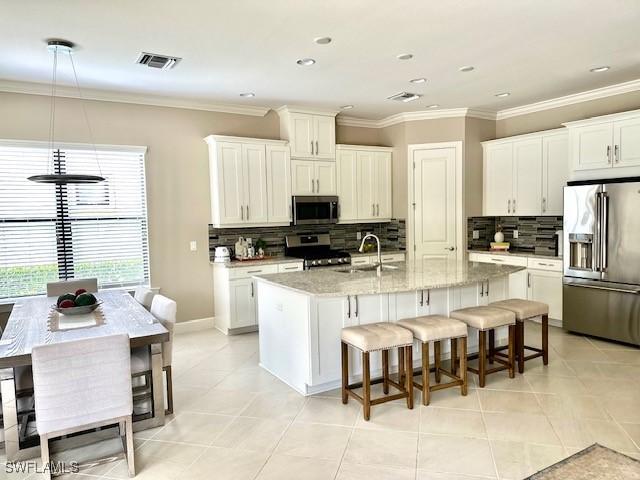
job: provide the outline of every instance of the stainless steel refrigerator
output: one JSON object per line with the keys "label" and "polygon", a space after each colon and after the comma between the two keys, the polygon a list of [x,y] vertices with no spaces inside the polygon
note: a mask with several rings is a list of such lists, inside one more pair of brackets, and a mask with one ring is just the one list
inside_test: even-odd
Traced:
{"label": "stainless steel refrigerator", "polygon": [[640,178],[627,179],[603,180],[595,182],[570,182],[564,190],[564,231],[563,326],[567,330],[640,345]]}

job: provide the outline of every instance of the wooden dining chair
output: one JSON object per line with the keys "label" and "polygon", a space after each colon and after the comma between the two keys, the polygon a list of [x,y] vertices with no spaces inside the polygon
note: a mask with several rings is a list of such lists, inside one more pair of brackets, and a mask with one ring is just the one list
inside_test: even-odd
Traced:
{"label": "wooden dining chair", "polygon": [[[135,467],[132,422],[133,408],[131,390],[130,344],[127,334],[112,335],[52,344],[33,346],[32,358],[37,431],[40,437],[42,465],[45,478],[50,479],[52,475],[59,474],[57,464],[50,462],[49,439],[111,425],[118,425],[130,476],[135,476]],[[92,466],[115,458],[97,460]]]}
{"label": "wooden dining chair", "polygon": [[155,295],[153,291],[147,287],[141,286],[137,286],[134,292],[134,299],[148,310],[150,310],[153,299]]}
{"label": "wooden dining chair", "polygon": [[[156,294],[153,298],[150,310],[151,314],[169,331],[169,341],[164,343],[162,347],[163,369],[166,378],[167,392],[167,405],[166,414],[173,414],[172,363],[172,346],[176,316],[177,306],[176,302],[160,294]],[[145,377],[145,386],[150,387],[151,371],[150,353],[148,347],[143,347],[132,350],[131,356],[132,374],[134,378]]]}
{"label": "wooden dining chair", "polygon": [[83,289],[90,293],[94,293],[98,291],[97,278],[88,278],[86,279],[77,279],[47,283],[46,287],[47,295],[49,297],[62,295],[66,293],[74,293],[79,289]]}

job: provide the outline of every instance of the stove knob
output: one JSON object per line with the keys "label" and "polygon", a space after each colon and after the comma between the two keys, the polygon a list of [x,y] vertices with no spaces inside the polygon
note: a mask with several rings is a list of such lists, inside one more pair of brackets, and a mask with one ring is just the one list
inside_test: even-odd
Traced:
{"label": "stove knob", "polygon": [[332,259],[328,259],[328,264],[332,264],[333,262],[333,260]]}
{"label": "stove knob", "polygon": [[309,263],[313,266],[314,266],[318,263],[314,260]]}

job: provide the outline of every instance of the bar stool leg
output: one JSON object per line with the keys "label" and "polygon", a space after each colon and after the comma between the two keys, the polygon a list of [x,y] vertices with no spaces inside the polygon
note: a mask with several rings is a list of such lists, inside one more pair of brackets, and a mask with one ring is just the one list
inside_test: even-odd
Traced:
{"label": "bar stool leg", "polygon": [[441,346],[440,341],[434,341],[434,359],[435,379],[436,383],[441,383],[441,375],[440,371],[441,363]]}
{"label": "bar stool leg", "polygon": [[461,394],[466,397],[467,393],[467,337],[461,337],[459,340],[461,344],[460,347],[461,352],[460,357],[460,373],[463,383],[461,387]]}
{"label": "bar stool leg", "polygon": [[425,341],[422,345],[422,386],[423,384],[422,393],[422,402],[425,406],[429,405],[430,401],[430,392],[429,379],[430,375],[429,354],[429,343]]}
{"label": "bar stool leg", "polygon": [[383,392],[386,396],[389,392],[389,382],[388,384],[389,376],[389,350],[382,350],[382,357],[383,379]]}
{"label": "bar stool leg", "polygon": [[348,368],[348,346],[345,342],[341,342],[341,349],[342,371],[342,403],[347,405],[348,401],[348,391],[347,393],[349,375]]}
{"label": "bar stool leg", "polygon": [[413,409],[413,397],[414,393],[413,384],[413,365],[412,350],[412,346],[407,346],[409,347],[405,347],[406,367],[407,374],[406,377],[406,387],[408,395],[407,398],[407,406],[409,409]]}
{"label": "bar stool leg", "polygon": [[369,352],[362,352],[362,362],[363,384],[363,407],[364,419],[368,421],[370,418],[371,397],[370,378],[370,371]]}
{"label": "bar stool leg", "polygon": [[458,374],[457,373],[457,358],[458,360],[457,349],[458,339],[452,339],[450,340],[451,348],[451,373],[454,375]]}
{"label": "bar stool leg", "polygon": [[405,383],[405,364],[404,347],[399,347],[398,350],[398,375],[399,375],[398,379],[398,383],[402,385],[403,384]]}
{"label": "bar stool leg", "polygon": [[486,367],[486,331],[481,330],[479,333],[478,359],[479,362],[478,367],[479,385],[482,389],[485,385]]}
{"label": "bar stool leg", "polygon": [[542,339],[543,361],[543,365],[548,365],[549,357],[548,334],[548,315],[542,315]]}
{"label": "bar stool leg", "polygon": [[516,344],[517,354],[518,371],[521,375],[524,371],[525,353],[524,344],[524,321],[516,321],[516,331],[515,335],[516,339],[515,342]]}
{"label": "bar stool leg", "polygon": [[[514,365],[515,363],[515,333],[516,325],[509,325],[508,353],[509,369],[509,377],[514,379],[515,373]],[[522,361],[523,356],[518,360]]]}
{"label": "bar stool leg", "polygon": [[495,351],[495,330],[493,329],[489,331],[489,336],[488,343],[489,341],[488,352],[488,356],[489,364],[493,364],[494,363]]}

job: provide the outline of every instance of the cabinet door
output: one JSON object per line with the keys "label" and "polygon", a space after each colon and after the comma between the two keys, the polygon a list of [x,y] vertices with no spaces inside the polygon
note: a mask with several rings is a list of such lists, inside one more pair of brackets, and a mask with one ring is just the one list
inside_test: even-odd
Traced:
{"label": "cabinet door", "polygon": [[640,117],[631,119],[615,122],[613,127],[614,141],[614,167],[624,167],[640,165]]}
{"label": "cabinet door", "polygon": [[336,184],[336,163],[329,161],[318,161],[314,162],[310,162],[315,166],[315,176],[316,182],[315,193],[321,195],[336,195],[337,191]]}
{"label": "cabinet door", "polygon": [[301,160],[291,160],[291,189],[292,195],[311,195],[315,194],[315,166],[314,162]]}
{"label": "cabinet door", "polygon": [[244,208],[245,203],[244,194],[246,190],[243,164],[242,145],[237,143],[229,143],[221,142],[217,144],[217,154],[216,165],[218,181],[217,186],[217,192],[212,192],[212,195],[217,195],[218,201],[218,214],[219,224],[223,225],[230,224],[236,224],[244,222]]}
{"label": "cabinet door", "polygon": [[290,113],[290,145],[292,157],[311,158],[313,157],[312,151],[315,151],[315,131],[314,116],[306,114]]}
{"label": "cabinet door", "polygon": [[542,211],[542,215],[563,215],[563,188],[566,184],[568,179],[569,164],[568,151],[568,137],[565,135],[543,137],[543,188]]}
{"label": "cabinet door", "polygon": [[332,116],[313,116],[314,130],[314,139],[315,143],[314,148],[314,156],[317,158],[331,160],[335,159],[335,118]]}
{"label": "cabinet door", "polygon": [[574,170],[584,170],[606,168],[611,165],[613,154],[612,150],[613,146],[613,123],[603,123],[599,124],[572,128],[570,131],[571,153]]}
{"label": "cabinet door", "polygon": [[[311,350],[311,384],[316,385],[328,382],[341,377],[341,342],[335,340],[340,338],[342,328],[352,325],[352,319],[348,317],[348,300],[345,296],[335,298],[321,298],[317,300],[316,311],[311,315],[310,334],[312,340],[309,345]],[[350,347],[350,364],[357,359],[356,350]]]}
{"label": "cabinet door", "polygon": [[243,157],[245,161],[243,166],[246,189],[244,194],[245,212],[244,214],[245,222],[254,223],[266,223],[268,219],[266,164],[265,149],[265,144],[243,144],[242,149]]}
{"label": "cabinet door", "polygon": [[528,272],[529,276],[528,283],[528,299],[538,301],[549,305],[549,317],[560,320],[562,319],[562,273],[540,270],[529,269]]}
{"label": "cabinet door", "polygon": [[230,323],[229,327],[231,329],[256,325],[255,285],[253,279],[243,279],[239,280],[234,280],[229,282],[230,288]]}
{"label": "cabinet door", "polygon": [[340,223],[346,223],[353,222],[358,220],[358,203],[357,170],[356,151],[352,150],[339,150],[337,157],[337,193],[339,197],[339,219]]}
{"label": "cabinet door", "polygon": [[[351,325],[361,325],[373,323],[389,321],[389,296],[385,294],[377,295],[360,295],[350,297],[351,315]],[[353,355],[353,348],[350,353],[353,360],[351,372],[357,375],[361,374],[361,355]],[[380,352],[372,352],[370,355],[370,365],[374,368],[382,363]],[[393,359],[390,364],[394,364]]]}
{"label": "cabinet door", "polygon": [[509,276],[508,283],[508,298],[527,299],[528,293],[528,286],[527,282],[528,280],[527,269],[510,274]]}
{"label": "cabinet door", "polygon": [[376,213],[379,220],[392,219],[392,207],[391,186],[392,182],[391,175],[391,152],[375,152],[376,178],[376,192],[377,196],[376,203]]}
{"label": "cabinet door", "polygon": [[484,170],[484,215],[491,216],[500,216],[511,215],[511,210],[510,206],[512,201],[513,183],[513,158],[512,143],[495,145],[488,145],[485,147]]}
{"label": "cabinet door", "polygon": [[268,221],[271,223],[288,223],[291,219],[291,180],[289,148],[285,146],[266,145],[266,159],[267,165],[266,169],[267,181],[268,209]]}
{"label": "cabinet door", "polygon": [[499,277],[491,279],[484,283],[484,299],[489,303],[506,299],[508,296],[508,277]]}
{"label": "cabinet door", "polygon": [[376,218],[376,200],[377,196],[376,187],[376,169],[375,165],[376,161],[374,152],[366,151],[357,151],[357,171],[358,193],[358,216],[359,220],[370,220]]}
{"label": "cabinet door", "polygon": [[542,138],[536,138],[538,139],[515,141],[513,145],[513,152],[514,160],[513,164],[514,172],[512,213],[518,215],[540,215],[542,211]]}

